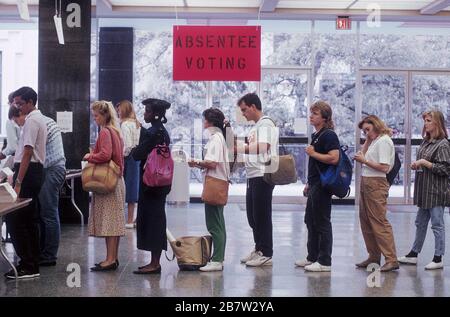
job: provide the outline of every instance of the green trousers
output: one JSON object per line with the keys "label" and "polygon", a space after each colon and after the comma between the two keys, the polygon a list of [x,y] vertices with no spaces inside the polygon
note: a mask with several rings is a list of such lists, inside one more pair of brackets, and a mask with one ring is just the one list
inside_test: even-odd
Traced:
{"label": "green trousers", "polygon": [[216,262],[223,262],[224,260],[225,249],[226,241],[226,236],[225,221],[223,213],[224,206],[216,206],[205,204],[205,216],[207,229],[211,235],[213,242],[213,255],[211,261]]}

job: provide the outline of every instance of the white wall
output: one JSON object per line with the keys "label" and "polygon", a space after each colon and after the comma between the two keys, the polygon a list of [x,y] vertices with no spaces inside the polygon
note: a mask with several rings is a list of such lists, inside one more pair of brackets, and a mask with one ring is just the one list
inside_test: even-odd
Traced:
{"label": "white wall", "polygon": [[2,53],[2,65],[1,100],[0,99],[1,111],[1,122],[2,120],[0,135],[5,136],[5,120],[7,120],[8,109],[7,98],[9,93],[23,86],[29,86],[38,91],[38,30],[0,30],[0,50]]}

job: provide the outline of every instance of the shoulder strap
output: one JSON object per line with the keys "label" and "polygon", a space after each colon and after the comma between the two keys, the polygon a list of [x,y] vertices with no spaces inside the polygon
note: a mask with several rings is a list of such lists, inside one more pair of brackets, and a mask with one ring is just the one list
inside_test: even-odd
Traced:
{"label": "shoulder strap", "polygon": [[263,116],[265,117],[261,118],[261,120],[269,120],[273,123],[275,127],[277,126],[275,121],[271,118],[267,116]]}
{"label": "shoulder strap", "polygon": [[320,132],[317,136],[313,136],[315,137],[313,138],[311,144],[313,145],[318,142],[319,138],[324,135],[324,134],[330,130],[331,129],[326,128],[322,128],[324,129],[318,132]]}
{"label": "shoulder strap", "polygon": [[[115,135],[113,133],[113,129],[109,128],[111,127],[105,126],[105,127],[110,133],[112,145],[112,155],[113,157],[115,145],[116,139]],[[112,158],[111,159],[112,161]]]}

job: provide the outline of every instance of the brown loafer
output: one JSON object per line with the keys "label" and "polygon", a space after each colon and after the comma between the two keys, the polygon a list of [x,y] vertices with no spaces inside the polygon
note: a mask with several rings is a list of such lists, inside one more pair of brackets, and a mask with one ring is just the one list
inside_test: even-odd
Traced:
{"label": "brown loafer", "polygon": [[399,263],[395,261],[396,262],[389,262],[384,264],[380,269],[381,272],[387,272],[397,270],[399,269]]}
{"label": "brown loafer", "polygon": [[380,264],[380,260],[365,259],[367,260],[364,261],[356,264],[355,263],[356,267],[361,268],[367,268],[370,264],[375,263],[379,265]]}

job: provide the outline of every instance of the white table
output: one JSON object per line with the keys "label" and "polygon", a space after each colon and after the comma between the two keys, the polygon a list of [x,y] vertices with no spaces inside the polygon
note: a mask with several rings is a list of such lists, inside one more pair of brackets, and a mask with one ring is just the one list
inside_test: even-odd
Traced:
{"label": "white table", "polygon": [[81,218],[81,225],[84,226],[84,215],[76,204],[75,199],[75,188],[74,184],[75,178],[81,177],[81,169],[77,170],[67,170],[66,173],[66,181],[70,180],[70,184],[69,188],[71,189],[71,202],[74,207],[79,214]]}
{"label": "white table", "polygon": [[[2,224],[2,217],[10,213],[29,205],[32,201],[31,197],[25,199],[17,199],[17,201],[12,203],[0,203],[0,224]],[[17,272],[15,267],[11,260],[10,261],[6,254],[1,244],[0,245],[0,252],[1,256],[5,259],[13,270],[15,274],[16,278],[17,276]]]}

